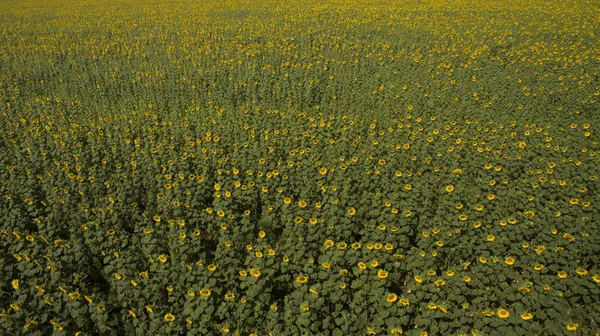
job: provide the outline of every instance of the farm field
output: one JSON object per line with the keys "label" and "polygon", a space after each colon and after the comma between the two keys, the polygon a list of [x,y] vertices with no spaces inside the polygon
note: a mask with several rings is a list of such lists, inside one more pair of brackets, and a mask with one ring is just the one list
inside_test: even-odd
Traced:
{"label": "farm field", "polygon": [[580,0],[435,1],[431,0],[261,1],[22,0],[0,3],[0,335],[528,335],[598,335],[600,331],[600,101],[600,2]]}

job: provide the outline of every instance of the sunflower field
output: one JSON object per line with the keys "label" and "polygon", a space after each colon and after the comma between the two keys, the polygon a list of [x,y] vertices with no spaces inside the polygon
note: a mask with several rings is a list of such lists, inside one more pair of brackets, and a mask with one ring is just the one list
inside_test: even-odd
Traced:
{"label": "sunflower field", "polygon": [[0,3],[0,335],[497,335],[600,335],[600,75],[600,2],[592,0],[455,0],[303,0],[173,0],[21,0]]}

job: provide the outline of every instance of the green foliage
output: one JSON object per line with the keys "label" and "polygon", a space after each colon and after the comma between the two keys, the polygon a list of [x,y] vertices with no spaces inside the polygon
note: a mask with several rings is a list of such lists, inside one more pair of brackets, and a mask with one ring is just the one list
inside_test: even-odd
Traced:
{"label": "green foliage", "polygon": [[0,242],[0,328],[8,334],[55,335],[361,335],[365,334],[448,335],[598,334],[600,286],[600,203],[598,140],[600,85],[598,81],[598,6],[592,2],[502,1],[469,2],[409,1],[183,1],[150,3],[146,1],[37,1],[0,2]]}

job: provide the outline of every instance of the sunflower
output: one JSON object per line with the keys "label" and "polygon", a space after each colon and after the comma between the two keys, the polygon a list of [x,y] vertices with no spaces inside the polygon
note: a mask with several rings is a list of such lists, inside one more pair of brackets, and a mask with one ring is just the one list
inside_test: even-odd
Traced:
{"label": "sunflower", "polygon": [[296,282],[300,284],[304,284],[304,283],[308,282],[308,277],[303,275],[304,276],[300,276],[296,278]]}
{"label": "sunflower", "polygon": [[199,294],[204,297],[209,297],[211,295],[211,291],[207,289],[204,289],[200,291]]}
{"label": "sunflower", "polygon": [[445,187],[446,192],[450,193],[454,191],[454,187],[453,185],[449,185]]}
{"label": "sunflower", "polygon": [[377,274],[380,279],[384,279],[388,277],[389,273],[385,271],[380,269]]}
{"label": "sunflower", "polygon": [[520,316],[523,320],[527,321],[532,319],[533,317],[533,315],[531,313],[527,312],[525,313],[520,314]]}
{"label": "sunflower", "polygon": [[575,323],[576,324],[568,324],[566,327],[567,330],[572,331],[576,331],[579,325]]}
{"label": "sunflower", "polygon": [[386,301],[389,303],[391,303],[395,302],[398,298],[396,294],[395,293],[391,293],[387,295]]}
{"label": "sunflower", "polygon": [[506,310],[502,308],[499,308],[497,311],[497,316],[503,319],[507,319],[510,315],[509,311]]}
{"label": "sunflower", "polygon": [[175,316],[172,314],[171,313],[167,313],[164,317],[165,321],[169,322],[173,322],[175,320]]}

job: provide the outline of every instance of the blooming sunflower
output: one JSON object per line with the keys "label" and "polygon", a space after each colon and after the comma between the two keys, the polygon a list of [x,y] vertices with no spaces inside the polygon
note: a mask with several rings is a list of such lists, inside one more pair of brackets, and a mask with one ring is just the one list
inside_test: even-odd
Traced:
{"label": "blooming sunflower", "polygon": [[301,276],[300,276],[296,278],[296,282],[300,284],[304,284],[304,283],[308,282],[308,277],[303,275]]}
{"label": "blooming sunflower", "polygon": [[395,293],[391,293],[387,295],[386,301],[389,303],[391,303],[395,302],[398,298],[396,294]]}
{"label": "blooming sunflower", "polygon": [[506,310],[502,308],[499,308],[497,311],[497,316],[503,319],[507,319],[510,315],[509,311]]}
{"label": "blooming sunflower", "polygon": [[527,321],[532,319],[533,317],[533,315],[531,313],[527,312],[525,313],[520,314],[520,316],[523,320]]}
{"label": "blooming sunflower", "polygon": [[576,323],[571,323],[566,326],[566,329],[570,331],[576,331],[579,325]]}

